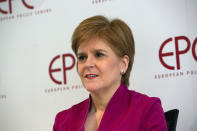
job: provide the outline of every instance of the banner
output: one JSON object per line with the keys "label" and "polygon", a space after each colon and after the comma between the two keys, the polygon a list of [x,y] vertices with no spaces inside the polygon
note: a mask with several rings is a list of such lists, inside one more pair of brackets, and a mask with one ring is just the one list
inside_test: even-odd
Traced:
{"label": "banner", "polygon": [[177,0],[173,1],[169,0],[102,0],[69,1],[35,0],[0,0],[0,99],[0,131],[50,131],[53,127],[55,116],[58,112],[69,108],[73,105],[87,98],[89,94],[84,88],[77,73],[76,66],[77,60],[71,49],[71,40],[72,34],[77,25],[83,20],[91,16],[98,15],[103,15],[111,19],[115,18],[119,18],[126,22],[132,30],[135,40],[136,52],[133,69],[131,73],[130,84],[129,89],[134,90],[151,96],[160,97],[164,111],[176,108],[180,110],[177,125],[177,131],[194,131],[196,128],[197,116],[195,112],[197,109],[196,97],[197,87],[197,14],[197,0]]}

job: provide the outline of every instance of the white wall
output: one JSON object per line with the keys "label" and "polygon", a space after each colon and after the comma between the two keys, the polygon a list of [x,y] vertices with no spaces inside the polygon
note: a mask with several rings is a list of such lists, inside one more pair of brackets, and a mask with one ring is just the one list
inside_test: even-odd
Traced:
{"label": "white wall", "polygon": [[[197,75],[197,59],[194,58],[197,53],[197,43],[192,43],[197,37],[197,7],[197,0],[106,0],[74,0],[57,2],[53,0],[26,0],[26,4],[35,7],[30,9],[22,3],[22,0],[11,0],[12,12],[9,12],[8,0],[5,2],[0,2],[0,10],[7,11],[7,15],[0,12],[0,131],[51,131],[56,113],[69,107],[88,97],[88,93],[83,88],[76,71],[76,66],[70,70],[66,70],[66,78],[67,82],[65,85],[63,80],[62,57],[63,54],[74,54],[71,49],[71,38],[74,28],[85,18],[95,15],[104,15],[111,18],[119,18],[124,20],[131,28],[133,32],[136,44],[136,54],[135,61],[130,80],[131,84],[129,88],[152,96],[156,96],[161,98],[164,110],[165,111],[175,108],[180,109],[177,128],[178,131],[194,131],[197,127],[197,116],[195,112],[197,109],[196,97]],[[180,55],[180,69],[177,69],[175,51],[175,37],[184,36],[191,42],[191,46],[188,52]],[[171,42],[167,43],[163,49],[163,53],[170,52],[174,52],[173,56],[163,57],[165,63],[175,67],[175,70],[169,70],[162,65],[159,59],[159,50],[163,42],[169,38],[173,38]],[[55,79],[62,82],[62,84],[57,84],[51,80],[49,73],[49,66],[54,57],[60,55],[52,65],[52,69],[61,68],[61,72],[53,72],[52,74]],[[179,40],[179,50],[184,50],[188,45],[185,40]],[[67,67],[71,66],[73,62],[72,57],[65,57]],[[180,76],[173,76],[166,78],[157,78],[163,74],[172,74],[174,73]],[[192,44],[193,46],[193,53],[192,52]]]}

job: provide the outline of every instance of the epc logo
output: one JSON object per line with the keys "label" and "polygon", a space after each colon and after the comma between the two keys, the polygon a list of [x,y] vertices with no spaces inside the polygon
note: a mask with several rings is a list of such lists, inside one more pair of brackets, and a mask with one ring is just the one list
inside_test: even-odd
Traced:
{"label": "epc logo", "polygon": [[[8,14],[8,11],[9,9],[9,14],[12,14],[12,1],[14,0],[7,0],[9,1],[5,0],[0,0],[0,3],[5,2],[7,2],[8,5],[8,10],[7,10],[3,9],[0,8],[0,12],[4,14]],[[25,5],[23,6],[29,9],[34,9],[34,6],[33,6],[29,4],[24,0],[21,0],[23,5]]]}
{"label": "epc logo", "polygon": [[[191,47],[192,54],[194,61],[196,61],[197,63],[197,54],[196,50],[197,46],[197,38],[194,39],[193,42],[189,40],[189,38],[185,36],[176,36],[178,37],[174,37],[174,41],[173,44],[174,42],[175,48],[175,52],[168,52],[164,53],[163,52],[164,47],[168,44],[172,43],[173,39],[173,38],[169,38],[163,42],[161,46],[160,45],[159,54],[159,59],[162,65],[166,68],[171,70],[175,70],[175,66],[171,65],[168,65],[165,61],[164,63],[163,57],[167,57],[175,55],[173,54],[175,53],[176,59],[176,66],[177,70],[180,70],[180,55],[182,55],[188,52],[190,49]],[[179,49],[180,41],[185,41],[185,42],[187,45],[185,49],[181,50]]]}
{"label": "epc logo", "polygon": [[[65,84],[67,83],[66,72],[70,70],[74,67],[75,63],[75,59],[73,55],[69,53],[65,54],[64,54],[60,56],[60,55],[55,56],[50,63],[49,68],[49,75],[52,81],[55,82],[55,83],[60,85],[61,84]],[[58,80],[54,78],[53,73],[57,73],[58,72],[63,73],[63,78],[62,80]],[[62,63],[62,67],[56,68],[52,68],[53,64],[57,61],[58,61]],[[70,58],[70,62],[66,60],[69,60]],[[69,65],[66,64],[70,63],[69,64]]]}
{"label": "epc logo", "polygon": [[37,8],[42,5],[45,0],[0,0],[0,13],[5,14],[11,14],[16,11],[16,10],[13,9],[17,9],[18,12],[20,9],[20,11],[26,9],[35,10],[33,9]]}

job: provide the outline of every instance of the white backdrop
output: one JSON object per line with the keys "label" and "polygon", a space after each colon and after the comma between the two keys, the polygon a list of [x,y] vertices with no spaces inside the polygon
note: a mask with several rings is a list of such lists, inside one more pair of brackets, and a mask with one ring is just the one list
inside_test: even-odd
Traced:
{"label": "white backdrop", "polygon": [[[48,131],[52,130],[55,116],[59,111],[66,109],[88,97],[88,93],[83,87],[77,74],[74,59],[73,58],[74,54],[71,49],[71,38],[74,28],[85,18],[95,15],[104,15],[110,18],[119,18],[125,21],[132,29],[136,44],[136,56],[130,80],[130,89],[144,93],[150,96],[156,96],[161,99],[164,111],[176,108],[180,110],[177,126],[177,131],[193,131],[197,129],[197,116],[195,111],[197,110],[196,96],[197,88],[197,41],[193,42],[197,37],[197,1],[195,0],[96,0],[66,0],[62,1],[46,0],[10,0],[4,1],[0,0],[0,131]],[[171,37],[172,38],[163,48],[160,55],[166,64],[174,67],[174,70],[170,70],[163,65],[159,58],[159,51],[163,42]],[[170,56],[162,56],[161,54],[172,52]],[[177,61],[179,57],[180,68],[177,70]],[[182,39],[175,42],[181,36]],[[190,45],[189,50],[184,51]],[[73,65],[73,68],[67,69]],[[177,49],[175,45],[179,45]]]}

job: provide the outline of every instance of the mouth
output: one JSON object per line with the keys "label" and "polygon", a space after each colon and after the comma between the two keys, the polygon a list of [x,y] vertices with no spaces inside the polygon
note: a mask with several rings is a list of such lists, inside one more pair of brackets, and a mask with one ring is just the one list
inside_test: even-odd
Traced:
{"label": "mouth", "polygon": [[86,73],[85,78],[92,79],[93,79],[99,76],[95,74],[87,74]]}

